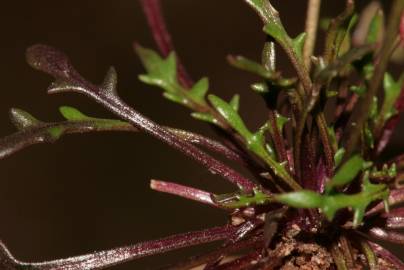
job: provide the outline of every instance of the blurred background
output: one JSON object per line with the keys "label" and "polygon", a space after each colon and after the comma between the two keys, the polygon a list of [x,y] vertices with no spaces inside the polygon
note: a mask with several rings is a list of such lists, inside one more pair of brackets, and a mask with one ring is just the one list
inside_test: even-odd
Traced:
{"label": "blurred background", "polygon": [[[221,178],[211,175],[202,167],[156,140],[142,134],[114,133],[67,135],[55,144],[32,146],[0,162],[0,237],[16,257],[25,261],[40,261],[71,256],[121,246],[185,231],[195,230],[226,223],[226,217],[221,211],[168,195],[154,192],[149,189],[150,178],[184,183],[216,192],[224,192],[232,190]],[[67,53],[79,72],[91,81],[100,83],[110,65],[116,66],[119,77],[119,95],[136,109],[161,124],[187,129],[211,136],[215,136],[208,126],[191,119],[187,110],[163,99],[160,90],[141,84],[136,76],[144,71],[131,47],[135,40],[144,46],[155,47],[137,0],[102,1],[98,0],[43,0],[31,1],[16,0],[3,2],[0,11],[0,77],[0,135],[5,136],[16,131],[8,119],[9,108],[14,107],[24,109],[43,121],[62,120],[57,108],[62,105],[74,106],[90,116],[113,117],[101,107],[85,97],[75,94],[48,96],[46,90],[51,78],[30,68],[25,62],[25,49],[34,43],[45,43],[59,48]],[[225,57],[228,53],[241,54],[258,60],[264,39],[259,18],[240,0],[163,0],[165,15],[178,52],[194,78],[209,76],[212,92],[227,99],[235,93],[241,93],[241,112],[252,128],[257,128],[265,119],[262,100],[249,91],[249,86],[256,78],[232,68],[226,63]],[[290,34],[294,36],[303,31],[306,1],[277,1],[272,2],[277,7]],[[201,251],[205,248],[191,248],[118,266],[113,269],[151,269]],[[344,1],[324,1],[322,16],[334,16],[343,10]],[[397,151],[404,149],[397,134],[393,148]],[[291,73],[290,67],[284,60],[284,55],[280,54],[282,68]],[[368,1],[358,1],[359,7]]]}

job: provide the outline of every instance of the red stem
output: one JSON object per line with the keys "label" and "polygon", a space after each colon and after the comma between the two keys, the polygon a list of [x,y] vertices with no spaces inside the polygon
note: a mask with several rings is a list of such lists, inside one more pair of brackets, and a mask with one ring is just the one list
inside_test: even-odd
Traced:
{"label": "red stem", "polygon": [[385,213],[381,216],[384,218],[386,218],[385,223],[385,228],[392,229],[403,229],[404,227],[404,208],[397,208],[396,209],[392,209],[389,213]]}
{"label": "red stem", "polygon": [[[167,28],[161,8],[160,0],[140,0],[144,13],[145,14],[151,31],[154,39],[159,49],[161,54],[166,57],[170,52],[175,51],[171,37],[171,36]],[[185,88],[189,88],[193,85],[193,81],[187,72],[181,61],[177,55],[178,78],[180,82]]]}
{"label": "red stem", "polygon": [[212,194],[208,192],[198,189],[178,184],[174,183],[157,180],[151,180],[150,187],[154,190],[161,192],[176,195],[188,199],[196,201],[201,203],[210,205],[215,207],[219,207],[212,199]]}
{"label": "red stem", "polygon": [[389,251],[384,248],[381,246],[375,243],[368,241],[369,244],[373,251],[377,256],[378,257],[383,259],[387,261],[398,269],[404,269],[404,263],[398,258]]}
{"label": "red stem", "polygon": [[74,68],[65,54],[54,48],[44,45],[35,45],[27,50],[27,62],[34,68],[49,74],[55,77],[56,82],[50,86],[47,93],[77,92],[85,95],[91,98],[115,114],[128,122],[140,130],[152,136],[174,148],[206,167],[212,174],[218,174],[234,184],[246,190],[252,190],[257,186],[254,183],[223,163],[209,155],[190,143],[183,140],[171,132],[139,113],[124,102],[118,97],[116,88],[117,82],[117,76],[115,71],[112,67],[108,73],[102,86],[97,86],[84,79]]}
{"label": "red stem", "polygon": [[374,238],[385,241],[402,245],[404,245],[404,234],[399,233],[394,231],[389,231],[379,227],[374,227],[369,230],[369,235],[373,236]]}
{"label": "red stem", "polygon": [[237,228],[227,225],[220,227],[216,227],[200,231],[190,232],[171,236],[157,240],[148,241],[130,246],[118,248],[70,258],[40,263],[28,263],[20,262],[13,258],[5,246],[0,241],[0,268],[10,270],[26,269],[37,270],[95,270],[104,269],[108,267],[147,256],[159,254],[174,250],[181,248],[217,241],[225,239],[237,230]]}

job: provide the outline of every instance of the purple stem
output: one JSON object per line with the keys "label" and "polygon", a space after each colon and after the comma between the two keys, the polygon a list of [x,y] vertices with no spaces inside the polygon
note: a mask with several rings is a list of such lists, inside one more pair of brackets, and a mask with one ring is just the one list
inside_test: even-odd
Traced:
{"label": "purple stem", "polygon": [[[243,240],[261,225],[263,224],[263,221],[258,219],[253,219],[255,220],[250,220],[243,223],[237,228],[239,229],[232,234],[234,235],[229,236],[229,237],[223,245],[225,247],[239,242]],[[221,255],[216,258],[213,259],[205,266],[203,270],[212,270],[217,269],[216,267],[218,266],[224,257],[224,256]]]}
{"label": "purple stem", "polygon": [[[68,134],[94,132],[115,131],[139,132],[139,130],[131,125],[131,124],[110,119],[98,119],[96,120],[70,121],[65,121],[49,123],[39,122],[36,125],[29,128],[25,128],[15,133],[0,139],[0,159],[5,158],[25,148],[35,144],[46,143],[53,143],[59,138],[53,138],[49,133],[50,128],[59,128],[63,130],[63,133],[59,136]],[[211,151],[222,155],[229,159],[244,165],[247,161],[243,154],[232,150],[219,142],[196,133],[168,127],[163,127],[165,128],[179,137],[183,140],[195,145],[199,145]],[[104,121],[115,121],[113,125],[101,125],[99,120]],[[16,113],[16,109],[12,109],[10,113],[12,115]]]}
{"label": "purple stem", "polygon": [[399,270],[400,269],[404,269],[404,263],[389,251],[377,244],[369,241],[368,243],[373,250],[374,253],[379,257],[387,261]]}
{"label": "purple stem", "polygon": [[[171,37],[170,33],[168,32],[164,18],[162,13],[160,0],[140,0],[144,13],[145,14],[151,31],[154,39],[162,55],[166,57],[170,52],[175,51]],[[184,86],[187,89],[193,86],[193,81],[188,74],[178,56],[177,57],[178,78],[183,87]]]}
{"label": "purple stem", "polygon": [[48,93],[75,92],[83,94],[93,99],[118,116],[127,121],[135,127],[144,132],[164,142],[170,146],[178,150],[208,168],[211,173],[220,175],[232,183],[246,190],[251,190],[257,186],[252,182],[221,162],[215,159],[190,143],[184,141],[180,138],[139,113],[122,101],[118,96],[116,90],[117,79],[115,70],[111,67],[102,86],[97,86],[83,79],[81,76],[72,66],[66,55],[59,51],[51,47],[44,45],[35,45],[27,50],[27,62],[34,68],[54,76],[57,81],[48,88]]}
{"label": "purple stem", "polygon": [[136,131],[136,129],[131,125],[122,122],[122,125],[101,126],[92,121],[62,121],[64,122],[48,123],[41,123],[33,127],[27,128],[0,139],[0,159],[5,158],[25,148],[35,144],[44,143],[54,143],[57,139],[49,135],[49,129],[54,128],[61,128],[64,132],[60,135],[91,132],[110,131]]}
{"label": "purple stem", "polygon": [[218,257],[223,256],[227,256],[238,251],[253,248],[258,248],[263,245],[262,236],[254,236],[247,239],[218,249],[208,253],[204,253],[203,255],[195,256],[189,258],[182,262],[180,262],[170,266],[161,268],[161,270],[188,270],[194,267],[202,265],[214,260]]}
{"label": "purple stem", "polygon": [[257,262],[261,259],[262,255],[260,252],[254,251],[246,255],[236,259],[230,262],[228,262],[216,267],[215,270],[238,270],[253,269],[257,269],[259,268],[254,268]]}
{"label": "purple stem", "polygon": [[404,227],[404,208],[395,208],[397,209],[393,209],[388,213],[383,213],[381,217],[386,218],[385,223],[385,227],[389,229],[403,229]]}
{"label": "purple stem", "polygon": [[212,193],[207,192],[202,190],[186,186],[174,183],[157,180],[151,180],[150,187],[154,190],[161,192],[176,195],[188,199],[212,206],[219,208],[220,206],[215,203],[212,199]]}
{"label": "purple stem", "polygon": [[243,165],[248,166],[248,158],[241,152],[236,148],[232,149],[219,142],[198,134],[186,131],[170,128],[168,129],[179,137],[187,141],[196,145],[199,145],[203,147],[216,153],[220,153],[221,154],[230,160],[235,161]]}
{"label": "purple stem", "polygon": [[400,233],[393,231],[388,231],[382,228],[378,227],[373,227],[368,231],[370,235],[377,239],[394,243],[402,245],[404,245],[404,235]]}
{"label": "purple stem", "polygon": [[323,193],[325,189],[325,185],[327,180],[327,174],[325,166],[325,163],[323,158],[320,158],[320,159],[317,165],[316,170],[317,187],[316,191],[320,193]]}
{"label": "purple stem", "polygon": [[8,250],[5,245],[0,242],[0,268],[3,270],[62,270],[95,270],[104,269],[108,267],[147,256],[163,253],[181,248],[217,241],[225,239],[234,232],[238,228],[227,225],[220,227],[216,227],[200,231],[190,232],[171,236],[157,240],[148,241],[130,246],[113,249],[65,259],[58,260],[39,263],[29,263],[21,262],[15,259]]}

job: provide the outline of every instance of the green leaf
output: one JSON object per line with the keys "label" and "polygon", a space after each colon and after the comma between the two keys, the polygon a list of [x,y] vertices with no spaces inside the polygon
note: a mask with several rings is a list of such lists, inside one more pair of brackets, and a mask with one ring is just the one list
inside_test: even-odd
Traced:
{"label": "green leaf", "polygon": [[362,74],[363,72],[363,77],[368,81],[370,81],[372,78],[374,73],[374,69],[375,69],[373,64],[372,63],[368,63],[363,66]]}
{"label": "green leaf", "polygon": [[356,24],[358,20],[358,15],[356,14],[354,14],[350,19],[347,27],[345,31],[337,33],[341,36],[338,36],[337,38],[340,43],[339,45],[338,54],[339,55],[345,54],[347,52],[351,49],[351,31]]}
{"label": "green leaf", "polygon": [[[106,129],[107,130],[114,127],[121,126],[132,126],[128,123],[120,120],[110,119],[97,118],[88,116],[84,114],[76,108],[68,106],[62,106],[58,109],[62,115],[66,120],[74,122],[77,121],[91,121],[94,125],[96,127],[102,130],[102,129]],[[55,130],[52,131],[55,136],[56,139],[57,137],[56,135],[61,131]]]}
{"label": "green leaf", "polygon": [[380,38],[384,29],[384,16],[383,12],[380,8],[375,14],[370,23],[367,35],[366,40],[367,43],[372,44],[377,43]]}
{"label": "green leaf", "polygon": [[366,56],[373,50],[372,46],[367,45],[365,46],[357,47],[352,49],[340,56],[327,66],[319,71],[316,77],[316,81],[325,83],[330,81],[330,80],[350,67],[350,65],[356,61],[361,60]]}
{"label": "green leaf", "polygon": [[177,79],[177,75],[176,58],[174,53],[170,53],[166,59],[161,58],[155,51],[141,47],[140,45],[136,46],[136,51],[140,58],[148,74],[138,76],[142,82],[160,87],[167,91],[171,92],[175,92],[178,85]]}
{"label": "green leaf", "polygon": [[[276,124],[278,129],[282,134],[283,129],[285,125],[290,119],[287,117],[283,116],[277,112],[275,112]],[[272,126],[270,125],[268,125],[268,128],[271,134],[273,134]]]}
{"label": "green leaf", "polygon": [[302,59],[303,49],[307,34],[304,32],[300,34],[295,38],[292,41],[293,46],[294,50],[297,54],[297,55],[301,61]]}
{"label": "green leaf", "polygon": [[394,163],[388,168],[387,169],[387,175],[391,178],[393,178],[397,176],[397,167],[396,163]]}
{"label": "green leaf", "polygon": [[208,78],[205,77],[201,79],[196,83],[194,84],[192,88],[189,92],[190,97],[196,102],[199,103],[204,104],[205,102],[205,97],[209,89],[209,82]]}
{"label": "green leaf", "polygon": [[71,121],[83,121],[93,119],[89,117],[81,112],[77,109],[73,107],[67,106],[61,106],[59,109],[60,112],[65,119]]}
{"label": "green leaf", "polygon": [[166,81],[174,84],[177,83],[176,59],[175,54],[171,52],[166,59],[161,58],[156,52],[150,49],[144,48],[140,46],[136,46],[136,51],[142,62],[147,72],[153,77],[159,78]]}
{"label": "green leaf", "polygon": [[16,108],[14,108],[10,110],[10,117],[12,122],[16,127],[19,130],[35,126],[41,123],[41,121],[40,121],[33,116],[27,112],[23,110]]}
{"label": "green leaf", "polygon": [[319,194],[313,191],[307,190],[304,190],[300,191],[280,194],[275,196],[276,201],[299,209],[304,208],[322,208],[324,203],[324,201],[323,197]]}
{"label": "green leaf", "polygon": [[216,202],[223,207],[231,209],[235,209],[249,207],[255,205],[261,205],[265,204],[270,203],[274,200],[273,199],[270,195],[264,193],[260,190],[258,189],[254,189],[252,193],[253,194],[245,194],[241,193],[235,194],[228,194],[216,196],[215,199]]}
{"label": "green leaf", "polygon": [[287,44],[288,41],[290,41],[290,37],[287,34],[287,33],[281,24],[277,23],[269,23],[263,27],[264,32],[273,38],[279,43],[284,45]]}
{"label": "green leaf", "polygon": [[333,126],[328,126],[330,127],[327,127],[328,134],[330,139],[330,143],[332,147],[334,150],[338,149],[338,144],[336,134]]}
{"label": "green leaf", "polygon": [[278,75],[272,71],[268,70],[262,65],[261,64],[246,58],[242,56],[235,56],[229,55],[227,58],[228,62],[233,66],[242,70],[247,71],[249,72],[270,80],[275,79]]}
{"label": "green leaf", "polygon": [[320,18],[319,23],[319,28],[325,32],[328,30],[332,19],[329,17],[322,17],[324,18]]}
{"label": "green leaf", "polygon": [[164,97],[173,102],[184,105],[187,105],[187,99],[180,95],[175,93],[168,92],[164,92],[163,95]]}
{"label": "green leaf", "polygon": [[214,95],[209,95],[208,98],[211,103],[215,108],[221,115],[230,125],[233,129],[237,131],[241,136],[247,139],[251,137],[252,135],[250,131],[248,130],[243,121],[236,110],[234,110],[232,106],[228,103],[220,98]]}
{"label": "green leaf", "polygon": [[263,95],[261,94],[265,94],[269,93],[269,89],[267,84],[265,83],[255,83],[251,85],[251,89],[257,93]]}
{"label": "green leaf", "polygon": [[357,175],[362,169],[365,161],[358,155],[356,155],[352,157],[346,162],[345,162],[332,179],[332,180],[327,183],[326,186],[326,193],[328,193],[335,187],[337,187],[345,185],[351,182]]}
{"label": "green leaf", "polygon": [[370,173],[370,178],[374,178],[391,179],[396,177],[397,175],[397,167],[396,163],[392,163],[390,167],[388,164],[384,164],[381,170],[378,170],[377,167],[373,167],[373,168]]}
{"label": "green leaf", "polygon": [[366,87],[353,85],[354,86],[352,86],[348,89],[351,89],[349,90],[356,94],[360,96],[363,96],[366,92],[367,91]]}
{"label": "green leaf", "polygon": [[61,126],[53,126],[55,127],[50,127],[48,130],[49,135],[51,136],[52,140],[56,140],[60,138],[63,134],[64,132],[64,128]]}
{"label": "green leaf", "polygon": [[353,27],[356,23],[358,20],[358,14],[354,14],[348,18],[350,19],[342,25],[337,31],[334,44],[336,53],[336,57],[346,53],[349,50],[351,46],[350,37],[350,33]]}
{"label": "green leaf", "polygon": [[329,221],[333,219],[338,210],[346,208],[351,208],[354,214],[353,223],[353,227],[356,227],[360,225],[363,219],[366,209],[372,202],[380,200],[385,201],[388,197],[389,191],[386,185],[382,184],[372,184],[369,180],[367,171],[363,178],[362,191],[356,194],[351,194],[347,195],[342,193],[333,195],[321,195],[313,191],[307,190],[298,191],[298,192],[285,193],[275,196],[275,201],[300,209],[309,208],[318,208],[322,211]]}
{"label": "green leaf", "polygon": [[370,105],[369,115],[369,119],[374,120],[378,116],[379,110],[379,102],[377,97],[373,97],[372,102]]}
{"label": "green leaf", "polygon": [[237,94],[235,94],[232,98],[229,103],[232,108],[236,111],[240,110],[239,109],[240,100],[240,96]]}
{"label": "green leaf", "polygon": [[345,148],[340,148],[335,152],[334,159],[335,167],[338,167],[340,164],[343,158],[346,151]]}
{"label": "green leaf", "polygon": [[[191,89],[185,89],[178,81],[177,76],[178,78],[177,70],[176,57],[174,53],[170,53],[168,57],[164,59],[152,50],[137,46],[136,51],[140,57],[142,62],[148,74],[139,75],[139,79],[144,83],[160,87],[164,90],[163,96],[171,101],[185,106],[196,111],[201,111],[201,108],[207,106],[205,98],[209,88],[209,82],[207,78],[203,78],[194,84]],[[204,119],[208,119],[205,116]]]}
{"label": "green leaf", "polygon": [[248,144],[249,149],[251,149],[257,152],[260,151],[264,150],[263,146],[265,145],[265,133],[267,129],[268,126],[265,124],[264,126],[259,129],[256,133],[252,134],[253,135],[249,137],[247,142]]}
{"label": "green leaf", "polygon": [[382,106],[379,114],[378,121],[384,122],[386,121],[396,114],[397,114],[397,110],[395,108],[395,104],[400,94],[404,79],[404,76],[401,76],[399,80],[395,81],[392,76],[388,73],[385,73],[383,84],[384,86],[384,98]]}
{"label": "green leaf", "polygon": [[139,80],[146,84],[157,86],[163,89],[168,92],[176,92],[175,87],[174,85],[167,83],[167,81],[162,79],[161,78],[150,75],[144,75],[144,74],[138,76]]}
{"label": "green leaf", "polygon": [[213,124],[217,124],[216,125],[218,124],[217,118],[216,120],[211,114],[207,113],[204,113],[194,112],[190,114],[192,115],[191,116],[196,119]]}
{"label": "green leaf", "polygon": [[372,131],[370,129],[368,124],[366,124],[364,128],[364,138],[367,146],[371,149],[375,148],[374,147],[374,137]]}

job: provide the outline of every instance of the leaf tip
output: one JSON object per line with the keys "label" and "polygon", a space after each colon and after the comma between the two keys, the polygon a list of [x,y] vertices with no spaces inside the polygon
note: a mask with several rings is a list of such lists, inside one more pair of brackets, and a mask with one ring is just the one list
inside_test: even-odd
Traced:
{"label": "leaf tip", "polygon": [[23,110],[16,108],[12,108],[10,111],[10,117],[12,122],[16,127],[17,129],[21,130],[29,127],[34,126],[40,123],[40,121],[27,112]]}

